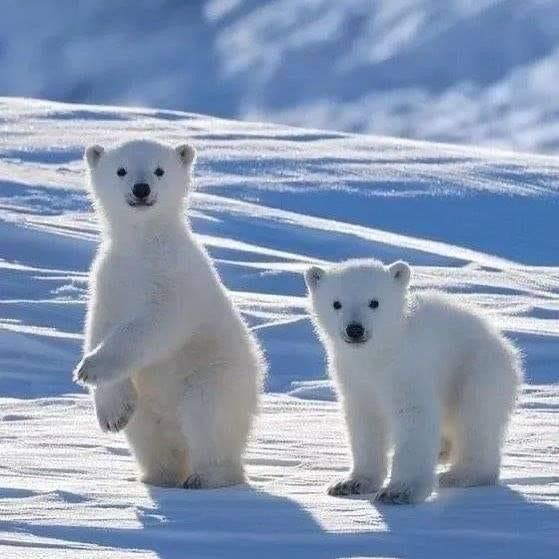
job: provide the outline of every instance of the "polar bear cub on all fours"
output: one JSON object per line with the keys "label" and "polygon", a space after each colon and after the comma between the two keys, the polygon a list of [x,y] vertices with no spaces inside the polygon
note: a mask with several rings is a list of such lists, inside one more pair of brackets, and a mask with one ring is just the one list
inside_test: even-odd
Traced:
{"label": "polar bear cub on all fours", "polygon": [[75,370],[75,379],[91,386],[98,419],[103,430],[116,431],[123,429],[139,465],[143,481],[154,485],[193,488],[223,486],[242,482],[244,478],[241,457],[256,409],[265,367],[259,347],[229,297],[204,249],[196,241],[184,217],[185,199],[191,184],[191,170],[195,157],[195,150],[187,144],[174,148],[153,141],[132,141],[107,150],[95,145],[86,150],[89,184],[102,227],[102,242],[91,270],[90,293],[85,332],[84,357]]}
{"label": "polar bear cub on all fours", "polygon": [[[417,503],[426,499],[436,485],[435,473],[438,460],[445,456],[450,464],[449,469],[438,477],[440,486],[467,486],[493,484],[498,480],[503,440],[522,375],[519,351],[480,313],[436,292],[409,292],[410,268],[404,261],[387,266],[375,261],[355,260],[325,268],[311,267],[306,274],[315,324],[326,349],[330,374],[335,382],[343,406],[353,461],[350,476],[328,488],[331,495],[375,493],[378,501],[386,503]],[[387,459],[390,446],[394,449],[390,482],[383,487],[388,471]]]}

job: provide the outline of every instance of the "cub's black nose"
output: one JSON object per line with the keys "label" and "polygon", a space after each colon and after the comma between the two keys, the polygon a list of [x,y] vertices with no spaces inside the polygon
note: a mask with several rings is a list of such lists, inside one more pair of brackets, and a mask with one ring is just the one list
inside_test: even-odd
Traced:
{"label": "cub's black nose", "polygon": [[353,340],[360,340],[364,335],[364,329],[362,325],[356,322],[351,322],[346,328],[346,333],[349,338]]}
{"label": "cub's black nose", "polygon": [[135,197],[142,199],[147,197],[150,193],[150,188],[148,184],[143,182],[139,183],[135,183],[133,186],[132,191]]}

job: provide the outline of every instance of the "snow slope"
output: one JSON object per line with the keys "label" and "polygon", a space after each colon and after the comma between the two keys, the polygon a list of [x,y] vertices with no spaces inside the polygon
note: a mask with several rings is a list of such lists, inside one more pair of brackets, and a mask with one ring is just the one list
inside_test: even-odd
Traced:
{"label": "snow slope", "polygon": [[[253,557],[445,557],[550,557],[559,553],[559,447],[558,443],[559,379],[559,280],[557,227],[559,159],[550,157],[232,121],[179,112],[63,104],[0,97],[0,555],[4,557]],[[202,493],[146,488],[134,480],[134,465],[121,436],[102,435],[96,425],[88,398],[70,380],[70,372],[79,355],[87,273],[99,233],[83,188],[82,148],[90,142],[104,143],[146,134],[172,142],[193,141],[200,153],[190,214],[193,227],[209,249],[223,277],[265,347],[272,366],[263,409],[247,455],[250,486]],[[337,499],[325,495],[324,486],[347,470],[348,460],[339,411],[324,373],[323,354],[307,319],[301,272],[308,263],[336,260],[352,256],[372,256],[388,260],[404,257],[414,264],[417,287],[442,287],[484,307],[523,349],[526,355],[527,387],[507,443],[501,487],[443,491],[432,501],[417,507],[378,507],[366,499]]]}
{"label": "snow slope", "polygon": [[332,129],[373,132],[415,138],[502,146],[510,148],[552,152],[559,152],[558,98],[554,94],[559,72],[559,4],[554,0],[269,0],[139,0],[107,4],[93,0],[44,0],[30,4],[17,0],[3,0],[0,22],[0,74],[3,78],[0,94],[54,98],[64,101],[146,105]]}

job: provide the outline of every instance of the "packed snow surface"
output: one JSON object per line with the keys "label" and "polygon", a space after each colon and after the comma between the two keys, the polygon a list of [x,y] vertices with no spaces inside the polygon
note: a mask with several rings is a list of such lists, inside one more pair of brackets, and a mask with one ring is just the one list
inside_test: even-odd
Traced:
{"label": "packed snow surface", "polygon": [[[232,121],[179,112],[63,104],[0,97],[0,557],[94,558],[277,557],[553,557],[559,553],[559,282],[557,220],[559,213],[559,160],[550,157]],[[212,255],[223,278],[265,348],[271,366],[261,414],[247,453],[249,486],[201,492],[151,488],[136,482],[134,464],[122,436],[100,433],[87,395],[71,382],[71,369],[79,357],[88,268],[100,236],[84,186],[82,151],[86,143],[107,143],[145,136],[176,143],[191,141],[199,151],[195,191],[188,214],[193,228]],[[323,352],[308,320],[302,271],[309,264],[363,256],[389,260],[404,258],[413,263],[416,288],[442,288],[484,308],[523,350],[527,369],[525,389],[506,446],[500,487],[440,491],[426,504],[407,507],[381,507],[365,498],[336,498],[325,495],[325,485],[344,474],[349,464],[340,411],[324,373]]]}

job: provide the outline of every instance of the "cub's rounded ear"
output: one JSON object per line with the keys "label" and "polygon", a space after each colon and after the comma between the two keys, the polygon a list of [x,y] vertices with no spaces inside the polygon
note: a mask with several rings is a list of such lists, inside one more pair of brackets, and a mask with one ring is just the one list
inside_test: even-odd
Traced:
{"label": "cub's rounded ear", "polygon": [[409,283],[411,275],[411,269],[408,263],[403,261],[396,261],[388,266],[388,270],[394,280],[400,283],[404,286],[407,286]]}
{"label": "cub's rounded ear", "polygon": [[192,165],[196,159],[196,151],[194,147],[188,144],[183,144],[176,147],[175,150],[184,166],[188,166]]}
{"label": "cub's rounded ear", "polygon": [[92,168],[96,166],[101,157],[104,152],[104,148],[99,145],[93,145],[86,148],[85,153],[85,158],[89,167]]}
{"label": "cub's rounded ear", "polygon": [[317,287],[324,276],[326,272],[321,268],[317,266],[311,266],[305,273],[305,282],[310,292]]}

